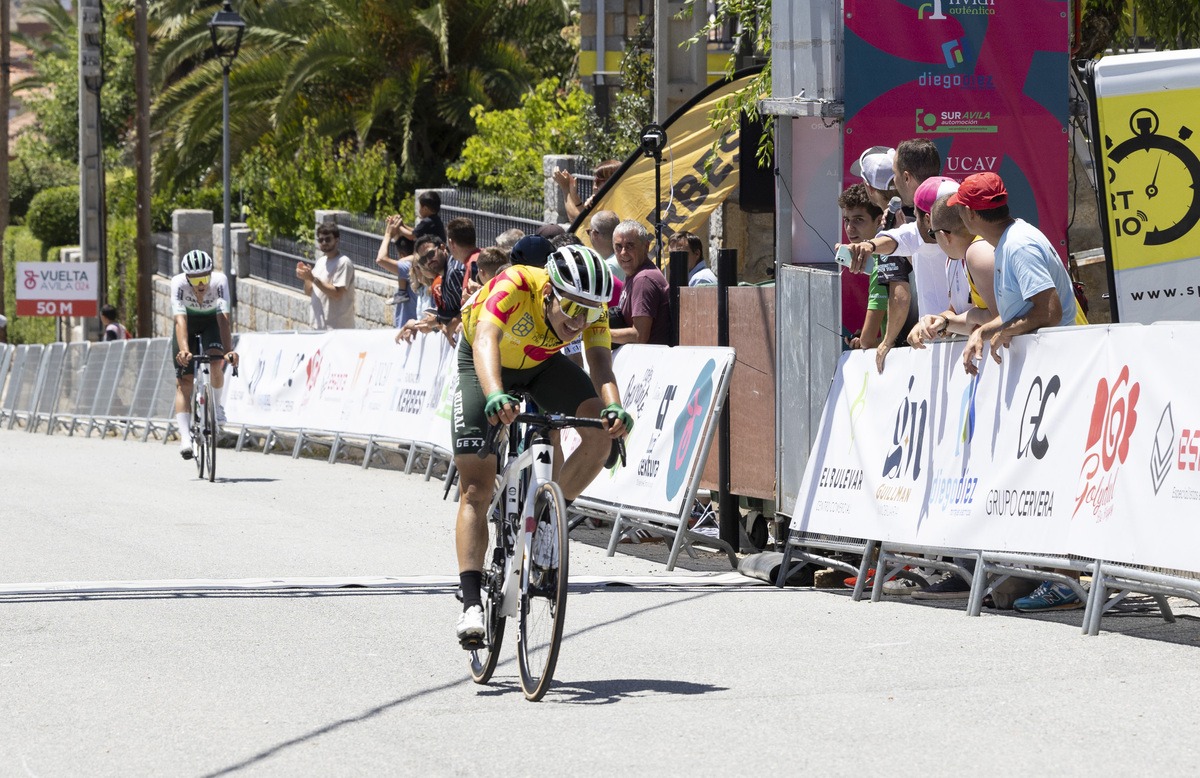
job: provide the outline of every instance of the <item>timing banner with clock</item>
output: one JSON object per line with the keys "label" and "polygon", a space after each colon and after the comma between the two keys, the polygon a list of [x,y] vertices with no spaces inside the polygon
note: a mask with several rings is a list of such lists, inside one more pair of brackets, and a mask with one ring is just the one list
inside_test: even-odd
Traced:
{"label": "timing banner with clock", "polygon": [[1193,50],[1104,57],[1091,66],[1093,132],[1101,165],[1098,178],[1106,250],[1109,260],[1111,297],[1114,321],[1147,323],[1172,320],[1200,320],[1200,164],[1200,52]]}

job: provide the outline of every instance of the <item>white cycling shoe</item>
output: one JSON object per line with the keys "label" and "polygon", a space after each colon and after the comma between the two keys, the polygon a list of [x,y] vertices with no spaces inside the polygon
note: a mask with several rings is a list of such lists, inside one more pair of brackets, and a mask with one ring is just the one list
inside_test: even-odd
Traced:
{"label": "white cycling shoe", "polygon": [[227,423],[227,419],[223,405],[218,403],[216,406],[216,410],[215,414],[218,425],[223,425]]}
{"label": "white cycling shoe", "polygon": [[484,617],[482,606],[475,605],[468,608],[462,613],[458,621],[456,632],[459,642],[466,647],[474,648],[482,644],[485,636]]}
{"label": "white cycling shoe", "polygon": [[181,442],[180,449],[180,455],[185,460],[192,460],[194,455],[192,443],[189,441],[185,443]]}

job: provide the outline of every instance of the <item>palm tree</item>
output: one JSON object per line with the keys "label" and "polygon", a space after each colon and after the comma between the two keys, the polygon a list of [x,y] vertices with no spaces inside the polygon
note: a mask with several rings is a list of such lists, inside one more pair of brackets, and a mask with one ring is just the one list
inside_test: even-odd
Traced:
{"label": "palm tree", "polygon": [[[342,141],[351,139],[361,146],[385,141],[406,182],[437,179],[474,128],[469,110],[478,103],[488,108],[512,108],[537,77],[526,51],[543,40],[545,27],[564,26],[570,16],[562,0],[283,0],[240,8],[249,26],[231,77],[231,146],[235,155],[266,139],[285,149],[299,139],[303,118],[314,119],[320,132]],[[207,26],[213,8],[166,0],[160,8],[155,69],[162,90],[153,114],[159,133],[158,170],[173,179],[194,180],[214,168],[220,145],[220,67],[210,56]]]}

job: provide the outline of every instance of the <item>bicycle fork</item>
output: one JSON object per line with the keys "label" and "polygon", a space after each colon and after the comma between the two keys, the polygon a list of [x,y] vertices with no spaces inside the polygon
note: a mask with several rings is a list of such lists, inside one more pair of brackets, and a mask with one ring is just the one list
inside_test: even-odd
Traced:
{"label": "bicycle fork", "polygon": [[[506,617],[517,617],[520,593],[528,589],[536,524],[535,508],[537,487],[552,479],[552,448],[548,439],[535,440],[528,453],[532,456],[531,475],[525,493],[524,500],[518,500],[521,469],[516,470],[506,485],[505,500],[506,530],[513,545],[514,553],[507,556],[502,591],[502,615]],[[518,533],[520,538],[520,557],[516,551]]]}

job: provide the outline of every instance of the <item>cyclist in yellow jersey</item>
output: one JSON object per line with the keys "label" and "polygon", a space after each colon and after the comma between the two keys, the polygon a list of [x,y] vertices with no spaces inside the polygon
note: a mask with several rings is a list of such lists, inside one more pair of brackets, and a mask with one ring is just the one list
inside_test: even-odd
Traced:
{"label": "cyclist in yellow jersey", "polygon": [[[607,411],[616,412],[617,420],[601,429],[577,429],[582,443],[566,461],[556,479],[567,502],[574,500],[601,471],[612,440],[627,435],[634,418],[623,408],[613,372],[606,302],[612,297],[612,272],[593,249],[567,245],[549,256],[545,269],[514,266],[492,280],[463,311],[463,334],[458,351],[459,384],[455,394],[452,433],[455,463],[460,479],[460,501],[456,530],[456,544],[464,609],[456,630],[460,644],[482,639],[484,631],[480,592],[481,573],[488,542],[487,508],[493,493],[497,468],[495,454],[480,460],[486,424],[510,424],[519,412],[519,401],[511,392],[527,392],[544,411],[598,419]],[[559,352],[581,334],[591,376]]]}

